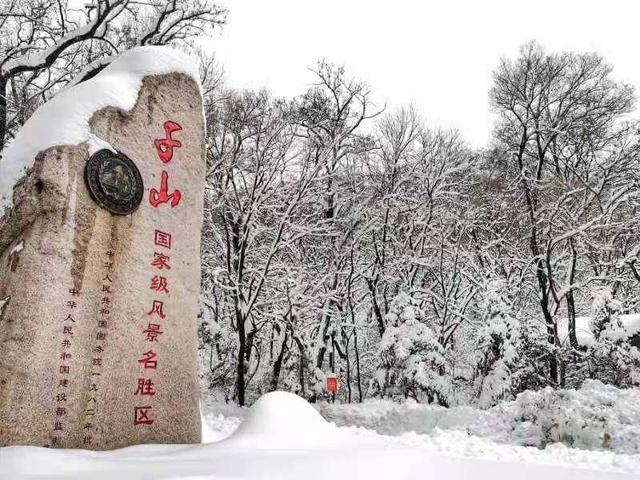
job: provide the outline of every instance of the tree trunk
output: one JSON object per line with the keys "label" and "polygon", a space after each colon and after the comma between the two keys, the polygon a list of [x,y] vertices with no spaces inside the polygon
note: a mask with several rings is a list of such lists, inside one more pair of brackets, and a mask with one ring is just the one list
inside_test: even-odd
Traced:
{"label": "tree trunk", "polygon": [[[545,272],[542,260],[537,260],[537,274],[538,282],[541,294],[540,303],[541,310],[545,321],[547,332],[547,342],[555,347],[557,344],[557,327],[555,323],[549,307],[548,279]],[[558,362],[556,355],[554,353],[549,356],[549,368],[550,380],[555,384],[557,384],[559,379]]]}
{"label": "tree trunk", "polygon": [[[348,304],[353,331],[354,341],[354,348],[356,367],[356,374],[359,397],[359,402],[362,403],[362,389],[361,385],[360,362],[356,322],[356,318],[353,305],[352,293],[351,289],[354,269],[353,256],[353,250],[352,248],[350,258],[351,270],[349,276],[347,300],[348,298]],[[349,400],[351,403],[351,390],[349,386]]]}
{"label": "tree trunk", "polygon": [[[318,351],[316,365],[318,369],[322,370],[324,363],[324,358],[326,354],[329,340],[332,338],[328,333],[333,317],[332,313],[332,309],[336,306],[334,300],[329,300],[328,307],[328,313],[324,317],[324,324],[322,328],[321,337],[321,341],[322,343]],[[338,283],[338,278],[337,274],[333,277],[333,282],[331,287],[331,291],[335,291]]]}
{"label": "tree trunk", "polygon": [[358,389],[359,403],[362,403],[363,399],[362,386],[361,382],[360,359],[358,343],[357,331],[354,326],[354,348],[356,367],[357,385]]}
{"label": "tree trunk", "polygon": [[[331,338],[332,350],[330,354],[330,366],[331,372],[337,375],[336,370],[336,362],[335,345],[336,347],[335,338],[335,330],[331,333]],[[336,396],[336,392],[334,390],[331,395],[332,399],[332,403],[335,403]]]}
{"label": "tree trunk", "polygon": [[301,340],[294,335],[293,336],[293,340],[297,343],[300,354],[299,369],[299,379],[301,390],[302,398],[306,397],[306,391],[305,384],[304,371],[305,359],[304,346]]}
{"label": "tree trunk", "polygon": [[239,344],[237,366],[236,387],[238,404],[241,406],[245,406],[245,381],[246,365],[245,361],[246,351],[246,339],[244,319],[236,303],[235,315],[237,324]]}
{"label": "tree trunk", "polygon": [[349,339],[346,334],[343,327],[342,335],[345,340],[345,349],[346,371],[347,396],[348,403],[352,403],[352,399],[351,376],[351,368],[349,350]]}
{"label": "tree trunk", "polygon": [[577,349],[579,346],[576,333],[576,316],[575,301],[572,289],[567,294],[567,303],[568,325],[568,332],[569,336],[570,344],[573,349]]}
{"label": "tree trunk", "polygon": [[[333,224],[335,215],[334,200],[335,193],[333,191],[333,173],[337,159],[337,153],[335,147],[333,149],[332,169],[327,166],[327,182],[323,215],[328,224]],[[328,305],[328,312],[324,317],[324,325],[322,329],[322,334],[320,340],[322,343],[318,351],[316,362],[316,367],[321,370],[323,369],[324,359],[327,349],[327,344],[330,338],[327,334],[332,320],[332,316],[331,309],[333,305],[333,300],[329,300]],[[335,240],[332,236],[330,239],[331,249],[331,267],[335,271],[337,270],[336,261],[336,254]],[[334,292],[338,283],[338,274],[334,273],[332,282],[330,292]]]}
{"label": "tree trunk", "polygon": [[279,378],[283,361],[283,359],[287,349],[288,333],[286,330],[280,351],[273,366],[272,374],[272,378],[270,384],[270,391],[275,391],[278,387]]}
{"label": "tree trunk", "polygon": [[377,300],[376,292],[376,288],[374,282],[369,280],[366,280],[371,294],[373,310],[376,318],[379,333],[381,337],[384,335],[385,329],[384,317],[381,310]]}
{"label": "tree trunk", "polygon": [[7,119],[8,115],[7,108],[6,90],[7,88],[7,78],[0,76],[0,154],[3,152],[6,141],[7,129]]}
{"label": "tree trunk", "polygon": [[321,370],[323,369],[324,359],[327,349],[327,344],[330,337],[328,334],[329,327],[331,318],[330,315],[326,315],[324,319],[324,323],[320,337],[320,340],[322,343],[318,351],[316,363],[316,367]]}
{"label": "tree trunk", "polygon": [[571,239],[570,244],[572,255],[571,268],[569,278],[569,290],[567,296],[568,331],[570,344],[573,349],[577,349],[579,347],[576,333],[576,316],[575,301],[573,291],[573,285],[575,274],[577,255],[573,242]]}
{"label": "tree trunk", "polygon": [[[536,191],[528,184],[529,180],[523,175],[519,183],[525,196],[530,225],[529,248],[534,259],[536,259],[536,274],[541,295],[540,302],[541,309],[546,325],[548,342],[555,347],[557,336],[557,329],[549,308],[549,302],[548,279],[544,267],[543,261],[540,257],[540,249],[538,243],[538,232],[537,227],[538,223],[537,212],[537,207],[538,203]],[[523,159],[528,139],[528,132],[526,126],[523,129],[518,152],[516,156],[519,171],[523,172],[524,166]],[[554,352],[549,359],[549,364],[550,378],[552,382],[557,384],[558,378],[558,362]],[[538,155],[538,167],[536,171],[536,181],[541,182],[542,178],[544,155]]]}

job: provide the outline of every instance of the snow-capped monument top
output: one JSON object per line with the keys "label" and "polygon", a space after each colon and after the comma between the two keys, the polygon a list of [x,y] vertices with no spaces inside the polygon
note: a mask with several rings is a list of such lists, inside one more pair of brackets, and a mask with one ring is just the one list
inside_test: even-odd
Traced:
{"label": "snow-capped monument top", "polygon": [[202,97],[195,64],[186,56],[171,49],[146,47],[126,53],[93,79],[68,88],[38,110],[18,134],[0,164],[0,176],[6,199],[14,203],[0,220],[0,440],[0,445],[33,445],[100,450],[145,443],[197,443],[200,439],[200,426],[197,357],[197,319],[200,282],[200,249],[205,169]]}
{"label": "snow-capped monument top", "polygon": [[197,58],[186,53],[169,47],[153,46],[143,46],[124,52],[96,76],[81,83],[65,89],[35,111],[4,151],[0,163],[0,217],[3,208],[11,205],[13,187],[33,163],[36,155],[47,148],[58,145],[78,145],[86,142],[91,154],[102,148],[110,148],[109,144],[92,133],[89,126],[90,118],[100,109],[109,106],[128,111],[135,106],[144,76],[178,73],[187,75],[199,85],[199,62]]}

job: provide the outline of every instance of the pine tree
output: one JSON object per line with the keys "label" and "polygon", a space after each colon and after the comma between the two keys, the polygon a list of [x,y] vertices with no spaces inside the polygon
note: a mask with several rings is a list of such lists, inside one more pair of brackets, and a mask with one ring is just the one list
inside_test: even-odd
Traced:
{"label": "pine tree", "polygon": [[509,295],[509,289],[505,281],[499,280],[489,280],[484,287],[485,293],[481,305],[481,325],[478,332],[477,344],[477,386],[479,393],[479,404],[483,407],[490,407],[505,398],[511,397],[516,390],[517,382],[517,374],[522,346],[521,329],[520,324],[513,314],[512,301]]}
{"label": "pine tree", "polygon": [[590,348],[590,355],[593,360],[593,371],[591,377],[621,387],[640,385],[640,351],[629,342],[629,335],[620,319],[620,314],[623,308],[622,303],[615,298],[611,288],[605,287],[595,291],[593,295],[592,314],[590,325],[595,341]]}
{"label": "pine tree", "polygon": [[434,330],[427,324],[424,312],[420,307],[418,301],[406,293],[400,293],[393,300],[386,318],[387,328],[381,339],[378,356],[379,362],[374,385],[379,395],[395,399],[412,398],[419,402],[425,400],[430,403],[436,401],[442,405],[448,405],[451,397],[451,378],[448,372],[444,349],[440,344]]}

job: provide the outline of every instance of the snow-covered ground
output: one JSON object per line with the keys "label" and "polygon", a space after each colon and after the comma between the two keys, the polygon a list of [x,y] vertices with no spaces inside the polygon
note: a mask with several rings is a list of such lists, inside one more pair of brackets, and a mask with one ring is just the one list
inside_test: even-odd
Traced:
{"label": "snow-covered ground", "polygon": [[[438,430],[460,431],[498,443],[520,446],[546,447],[555,443],[562,443],[568,446],[597,451],[612,451],[625,454],[640,454],[640,389],[621,389],[592,380],[587,380],[579,390],[547,388],[539,391],[525,391],[513,401],[507,401],[487,410],[475,409],[467,406],[447,408],[410,402],[401,404],[380,400],[367,401],[363,404],[339,405],[320,404],[319,409],[324,417],[340,426],[353,425],[361,426],[385,435],[401,435],[407,432],[430,434]],[[233,411],[225,416],[233,416]]]}
{"label": "snow-covered ground", "polygon": [[[203,434],[206,444],[191,446],[145,445],[109,452],[93,452],[77,450],[54,450],[32,447],[11,447],[0,449],[0,476],[1,480],[52,479],[115,479],[119,480],[148,479],[194,480],[229,479],[317,479],[338,478],[361,479],[483,479],[605,480],[640,478],[640,455],[627,455],[610,452],[572,449],[559,444],[548,445],[545,449],[499,444],[491,440],[472,435],[460,429],[444,430],[440,428],[453,419],[433,421],[439,423],[426,434],[400,430],[413,427],[407,422],[390,436],[357,426],[339,427],[323,419],[316,409],[292,394],[276,392],[263,397],[250,409],[210,404],[204,414]],[[339,416],[346,411],[357,422],[369,421],[390,405],[376,402],[359,406],[320,406],[319,410]],[[407,406],[417,410],[418,406]]]}

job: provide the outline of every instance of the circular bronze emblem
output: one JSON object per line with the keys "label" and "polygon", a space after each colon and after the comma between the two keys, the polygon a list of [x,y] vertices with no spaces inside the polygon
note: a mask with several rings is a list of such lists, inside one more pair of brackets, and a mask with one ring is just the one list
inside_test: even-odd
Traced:
{"label": "circular bronze emblem", "polygon": [[144,188],[141,175],[135,164],[126,156],[120,152],[116,153],[106,149],[97,152],[89,158],[85,168],[85,179],[92,198],[102,207],[115,214],[122,215],[127,215],[134,212],[142,201]]}

